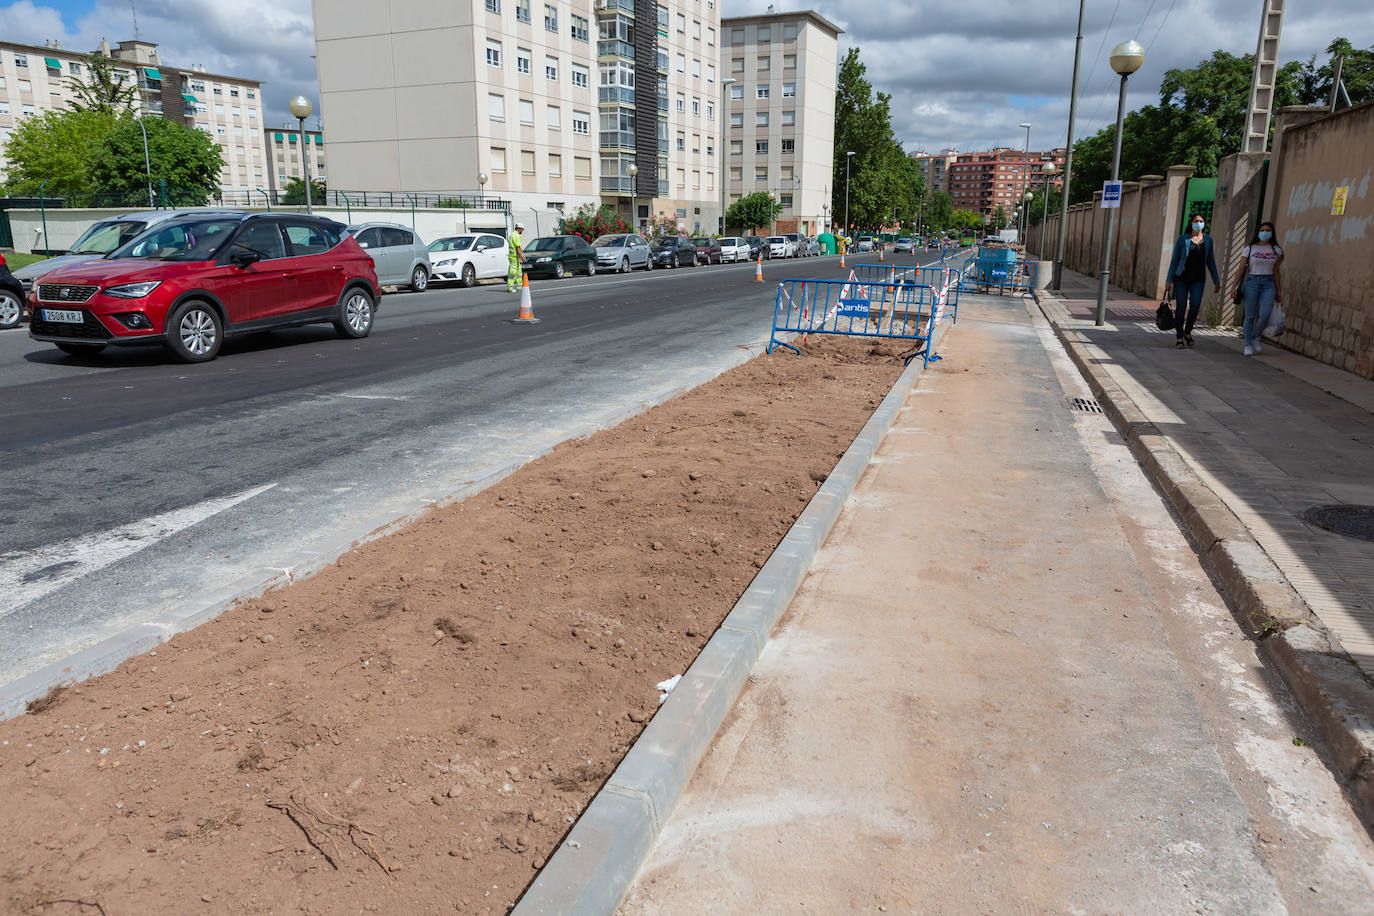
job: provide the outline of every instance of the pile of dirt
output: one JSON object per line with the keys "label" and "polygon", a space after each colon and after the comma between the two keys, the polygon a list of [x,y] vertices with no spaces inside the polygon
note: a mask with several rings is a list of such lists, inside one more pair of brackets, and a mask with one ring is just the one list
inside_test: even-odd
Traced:
{"label": "pile of dirt", "polygon": [[506,912],[631,745],[659,704],[654,684],[686,669],[900,373],[900,362],[864,341],[813,340],[801,358],[783,352],[760,358],[612,430],[559,448],[490,490],[347,555],[314,578],[244,604],[99,678],[44,698],[42,711],[0,725],[0,793],[11,800],[0,841],[0,909],[28,913],[258,912]]}

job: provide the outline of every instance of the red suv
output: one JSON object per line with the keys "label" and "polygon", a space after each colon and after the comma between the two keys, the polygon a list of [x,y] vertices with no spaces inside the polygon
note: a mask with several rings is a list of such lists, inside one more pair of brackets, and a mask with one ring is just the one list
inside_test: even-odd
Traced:
{"label": "red suv", "polygon": [[214,213],[180,217],[158,223],[101,259],[56,269],[34,284],[29,300],[31,338],[54,343],[68,354],[95,354],[110,345],[163,344],[178,358],[188,363],[214,359],[226,336],[311,323],[332,323],[341,335],[356,339],[370,334],[380,290],[372,261],[338,223],[312,216],[281,214]]}

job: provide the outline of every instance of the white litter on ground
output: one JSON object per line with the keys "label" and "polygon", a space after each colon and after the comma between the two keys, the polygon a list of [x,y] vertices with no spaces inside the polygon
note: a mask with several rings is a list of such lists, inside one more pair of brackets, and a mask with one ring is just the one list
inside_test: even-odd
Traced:
{"label": "white litter on ground", "polygon": [[676,675],[671,678],[661,682],[656,685],[656,689],[662,692],[659,698],[660,705],[665,701],[670,693],[677,685],[681,679],[682,675]]}

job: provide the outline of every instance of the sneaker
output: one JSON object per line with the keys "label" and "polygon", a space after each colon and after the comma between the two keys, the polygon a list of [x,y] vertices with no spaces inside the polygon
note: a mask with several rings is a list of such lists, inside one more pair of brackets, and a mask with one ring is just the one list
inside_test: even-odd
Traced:
{"label": "sneaker", "polygon": [[1255,352],[1253,347],[1247,344],[1244,349],[1244,356],[1252,356]]}
{"label": "sneaker", "polygon": [[1254,345],[1254,352],[1258,354],[1262,352],[1262,345],[1257,341]]}

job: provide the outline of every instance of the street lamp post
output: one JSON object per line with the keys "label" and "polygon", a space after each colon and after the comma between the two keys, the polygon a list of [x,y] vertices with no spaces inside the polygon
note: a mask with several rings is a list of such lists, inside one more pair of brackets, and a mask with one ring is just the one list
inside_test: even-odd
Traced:
{"label": "street lamp post", "polygon": [[1023,224],[1021,228],[1020,235],[1022,245],[1027,245],[1028,234],[1031,211],[1030,203],[1033,197],[1033,192],[1027,190],[1023,193],[1021,202],[1022,220]]}
{"label": "street lamp post", "polygon": [[1048,212],[1048,199],[1052,180],[1057,171],[1055,164],[1051,161],[1044,165],[1042,171],[1045,182],[1044,197],[1042,204],[1042,220],[1039,244],[1038,259],[1044,261],[1044,241]]}
{"label": "street lamp post", "polygon": [[308,214],[313,214],[312,193],[309,164],[309,154],[307,150],[307,138],[304,126],[305,119],[313,113],[313,106],[309,99],[301,95],[297,95],[289,101],[288,107],[291,114],[297,118],[299,123],[301,144],[300,149],[302,160],[306,209]]}
{"label": "street lamp post", "polygon": [[846,151],[845,208],[845,222],[841,233],[848,239],[849,229],[849,199],[850,177],[850,164],[856,151]]}
{"label": "street lamp post", "polygon": [[[1022,122],[1019,126],[1026,130],[1026,137],[1024,151],[1023,176],[1022,199],[1027,189],[1029,173],[1029,152],[1031,123],[1027,122]],[[1025,233],[1019,223],[1017,227],[1024,245]],[[1024,205],[1021,209],[1025,210]]]}
{"label": "street lamp post", "polygon": [[149,205],[150,209],[155,207],[155,200],[151,178],[151,174],[149,148],[145,126],[143,120],[143,112],[141,109],[137,118],[142,135],[145,158],[145,172],[147,183]]}
{"label": "street lamp post", "polygon": [[[1124,112],[1128,77],[1142,66],[1145,58],[1145,49],[1135,40],[1127,40],[1117,45],[1110,54],[1111,69],[1121,75],[1111,176],[1113,183],[1119,179]],[[1109,282],[1110,258],[1114,227],[1119,208],[1111,208],[1106,220],[1100,272],[1095,325],[1101,326],[1105,325],[1107,293]]]}
{"label": "street lamp post", "polygon": [[718,172],[721,186],[721,203],[720,232],[723,236],[726,226],[727,177],[726,152],[726,139],[724,127],[728,122],[728,87],[738,81],[732,77],[722,78],[720,121],[722,129],[717,148],[719,150],[720,164]]}
{"label": "street lamp post", "polygon": [[483,172],[479,172],[477,179],[479,186],[479,209],[484,209],[484,187],[488,180],[487,174]]}
{"label": "street lamp post", "polygon": [[1057,247],[1052,279],[1052,288],[1056,291],[1061,290],[1063,264],[1067,242],[1067,211],[1069,207],[1070,186],[1072,170],[1076,107],[1079,73],[1083,35],[1083,26],[1086,0],[1080,0],[1070,101],[1062,198]]}
{"label": "street lamp post", "polygon": [[631,217],[630,224],[633,231],[636,221],[636,202],[637,188],[636,177],[639,171],[636,163],[632,161],[625,167],[625,173],[630,179]]}

